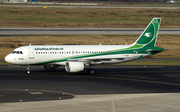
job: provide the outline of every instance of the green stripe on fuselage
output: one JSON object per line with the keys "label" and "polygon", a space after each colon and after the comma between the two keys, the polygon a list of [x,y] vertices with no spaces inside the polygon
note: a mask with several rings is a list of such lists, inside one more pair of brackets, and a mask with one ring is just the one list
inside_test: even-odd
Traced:
{"label": "green stripe on fuselage", "polygon": [[[61,58],[53,60],[46,61],[41,63],[35,63],[30,65],[45,64],[46,64],[58,62],[64,62],[70,59],[80,59],[89,57],[102,56],[108,55],[106,56],[117,54],[135,54],[135,53],[134,51],[138,49],[140,49],[144,46],[142,45],[140,45],[136,44],[128,48],[113,50],[107,51],[103,51],[99,53],[100,52],[96,53],[84,54],[80,55],[65,57],[66,58]],[[146,52],[142,52],[140,53],[147,54]]]}

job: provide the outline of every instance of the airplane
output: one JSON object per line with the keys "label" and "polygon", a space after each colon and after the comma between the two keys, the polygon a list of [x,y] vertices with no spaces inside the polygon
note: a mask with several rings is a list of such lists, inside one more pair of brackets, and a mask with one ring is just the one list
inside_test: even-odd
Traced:
{"label": "airplane", "polygon": [[57,68],[62,65],[65,66],[65,70],[68,72],[79,72],[84,70],[87,65],[89,68],[87,72],[90,74],[94,74],[95,72],[92,67],[92,66],[102,64],[113,64],[126,62],[135,60],[140,59],[142,59],[142,57],[146,57],[164,51],[164,49],[160,47],[155,46],[159,29],[160,24],[161,22],[161,18],[153,18],[152,20],[146,28],[139,37],[133,44],[129,45],[75,45],[34,45],[24,46],[17,48],[11,53],[6,56],[5,59],[6,62],[19,65],[27,65],[27,69],[25,73],[30,74],[30,67],[33,65],[41,65],[45,69],[53,68]]}

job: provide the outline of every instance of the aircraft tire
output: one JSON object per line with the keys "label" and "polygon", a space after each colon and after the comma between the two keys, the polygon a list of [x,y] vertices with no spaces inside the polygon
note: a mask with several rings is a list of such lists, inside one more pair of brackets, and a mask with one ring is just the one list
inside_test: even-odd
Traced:
{"label": "aircraft tire", "polygon": [[88,69],[88,74],[94,75],[93,74],[95,73],[94,69]]}
{"label": "aircraft tire", "polygon": [[30,75],[31,72],[29,71],[31,70],[27,70],[26,73],[28,75]]}

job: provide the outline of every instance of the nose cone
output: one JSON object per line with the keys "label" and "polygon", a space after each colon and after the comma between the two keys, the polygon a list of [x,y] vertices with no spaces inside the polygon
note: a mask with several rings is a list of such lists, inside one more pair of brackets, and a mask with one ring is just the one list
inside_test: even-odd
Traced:
{"label": "nose cone", "polygon": [[5,57],[5,61],[9,63],[12,63],[12,56],[10,54]]}

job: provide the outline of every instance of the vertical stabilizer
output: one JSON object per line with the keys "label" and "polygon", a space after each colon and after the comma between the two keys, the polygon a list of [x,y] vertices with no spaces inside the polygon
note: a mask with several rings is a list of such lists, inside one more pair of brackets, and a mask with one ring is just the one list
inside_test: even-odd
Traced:
{"label": "vertical stabilizer", "polygon": [[136,41],[134,44],[142,45],[144,46],[153,47],[155,46],[158,33],[161,20],[161,18],[153,18],[152,20],[140,36]]}

